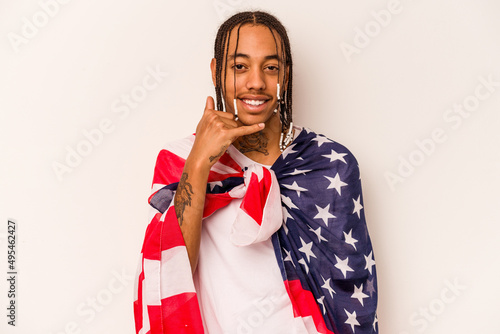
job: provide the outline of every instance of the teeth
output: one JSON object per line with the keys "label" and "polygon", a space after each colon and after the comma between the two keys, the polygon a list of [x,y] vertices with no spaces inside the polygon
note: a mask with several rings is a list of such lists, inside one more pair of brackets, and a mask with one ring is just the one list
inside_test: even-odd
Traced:
{"label": "teeth", "polygon": [[260,105],[266,102],[263,100],[250,100],[246,99],[242,101],[246,102],[245,103],[256,106]]}

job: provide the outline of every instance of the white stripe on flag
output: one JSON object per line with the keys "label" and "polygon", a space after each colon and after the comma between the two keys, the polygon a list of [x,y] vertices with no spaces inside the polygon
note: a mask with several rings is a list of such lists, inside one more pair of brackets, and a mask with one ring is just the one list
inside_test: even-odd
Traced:
{"label": "white stripe on flag", "polygon": [[144,263],[143,265],[144,271],[143,290],[143,294],[142,298],[145,305],[161,305],[161,299],[159,294],[160,274],[160,261],[154,260],[144,259]]}
{"label": "white stripe on flag", "polygon": [[188,292],[195,292],[191,269],[187,251],[185,246],[178,246],[162,251],[161,257],[162,261],[161,272],[161,277],[165,278],[161,282],[161,299]]}

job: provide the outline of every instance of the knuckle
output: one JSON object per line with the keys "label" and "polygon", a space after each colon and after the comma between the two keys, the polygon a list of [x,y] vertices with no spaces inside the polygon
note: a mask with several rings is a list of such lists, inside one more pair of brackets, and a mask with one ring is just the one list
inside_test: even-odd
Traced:
{"label": "knuckle", "polygon": [[208,122],[212,123],[216,122],[217,118],[217,116],[213,114],[215,113],[209,112],[206,117]]}

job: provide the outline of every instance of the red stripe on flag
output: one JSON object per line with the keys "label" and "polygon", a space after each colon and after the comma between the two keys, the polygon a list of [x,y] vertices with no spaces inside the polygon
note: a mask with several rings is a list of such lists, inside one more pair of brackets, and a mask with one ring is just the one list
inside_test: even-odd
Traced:
{"label": "red stripe on flag", "polygon": [[229,193],[224,193],[220,194],[206,194],[206,198],[204,206],[203,218],[210,216],[213,213],[217,210],[223,207],[228,205],[233,199],[232,197],[227,194]]}
{"label": "red stripe on flag", "polygon": [[147,308],[151,330],[150,331],[151,334],[204,334],[204,330],[198,301],[195,293],[182,293],[177,295],[166,298],[161,301],[161,306],[157,305],[153,306],[147,306]]}
{"label": "red stripe on flag", "polygon": [[327,328],[325,323],[319,306],[311,291],[305,290],[302,287],[300,280],[294,280],[290,281],[286,280],[284,283],[291,300],[294,312],[294,317],[312,317],[314,323],[317,331],[322,334],[335,334]]}
{"label": "red stripe on flag", "polygon": [[241,166],[239,166],[236,162],[229,154],[225,153],[220,157],[219,162],[231,168],[236,171],[241,171]]}
{"label": "red stripe on flag", "polygon": [[162,214],[158,213],[154,216],[147,228],[142,251],[144,258],[151,260],[161,260],[161,252],[168,249],[179,246],[185,246],[185,244],[177,219],[174,207],[172,205],[167,212],[165,217],[165,221],[160,220]]}
{"label": "red stripe on flag", "polygon": [[152,334],[161,334],[166,333],[162,330],[163,326],[162,323],[161,310],[161,306],[159,305],[155,305],[151,306],[149,305],[147,306],[148,318],[149,316],[150,332]]}
{"label": "red stripe on flag", "polygon": [[165,184],[165,185],[177,182],[179,181],[184,167],[185,161],[184,159],[178,156],[167,150],[163,149],[158,155],[155,167],[153,180],[153,184]]}
{"label": "red stripe on flag", "polygon": [[243,173],[229,173],[223,174],[212,171],[209,172],[208,180],[207,182],[223,181],[224,180],[230,177],[243,177]]}
{"label": "red stripe on flag", "polygon": [[263,209],[266,203],[272,181],[271,175],[269,170],[263,167],[263,178],[259,183],[258,176],[254,173],[252,173],[249,184],[248,184],[246,193],[241,204],[241,208],[260,225],[262,224]]}
{"label": "red stripe on flag", "polygon": [[165,219],[161,232],[161,251],[169,249],[174,247],[181,246],[185,246],[185,242],[179,225],[175,211],[175,207],[171,206],[168,210],[164,219]]}
{"label": "red stripe on flag", "polygon": [[142,253],[144,258],[152,260],[160,260],[161,253],[160,252],[160,239],[159,239],[161,228],[162,222],[160,221],[161,213],[156,213],[147,227],[143,244]]}
{"label": "red stripe on flag", "polygon": [[243,173],[241,167],[226,153],[224,153],[220,158],[218,162],[222,164],[227,167],[231,168],[233,170],[237,172],[233,173],[225,173],[223,174],[210,170],[208,180],[208,182],[221,181],[226,179],[230,177],[243,177]]}
{"label": "red stripe on flag", "polygon": [[204,333],[203,323],[201,317],[199,304],[195,293],[182,293],[162,300],[163,325],[165,326],[162,333],[189,334],[199,334]]}

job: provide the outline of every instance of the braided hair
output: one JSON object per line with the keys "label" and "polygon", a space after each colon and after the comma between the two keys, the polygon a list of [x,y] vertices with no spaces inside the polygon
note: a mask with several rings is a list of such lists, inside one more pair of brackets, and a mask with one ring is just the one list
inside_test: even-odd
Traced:
{"label": "braided hair", "polygon": [[[292,118],[292,60],[290,42],[285,28],[277,18],[268,13],[260,11],[247,11],[237,13],[225,21],[220,27],[217,33],[214,49],[214,57],[216,60],[216,83],[215,87],[217,106],[218,110],[224,111],[223,97],[226,91],[226,83],[228,52],[229,43],[231,34],[234,28],[238,27],[236,31],[237,37],[236,41],[235,54],[238,47],[239,37],[239,33],[241,26],[246,24],[261,25],[268,27],[275,41],[277,55],[278,53],[278,42],[280,43],[281,53],[280,59],[283,63],[284,73],[280,74],[279,66],[278,69],[278,82],[281,75],[284,83],[288,71],[288,77],[286,89],[281,89],[278,107],[281,122],[282,132],[286,132],[289,128]],[[279,36],[279,40],[275,37],[276,32]],[[224,78],[221,77],[224,71]]]}

